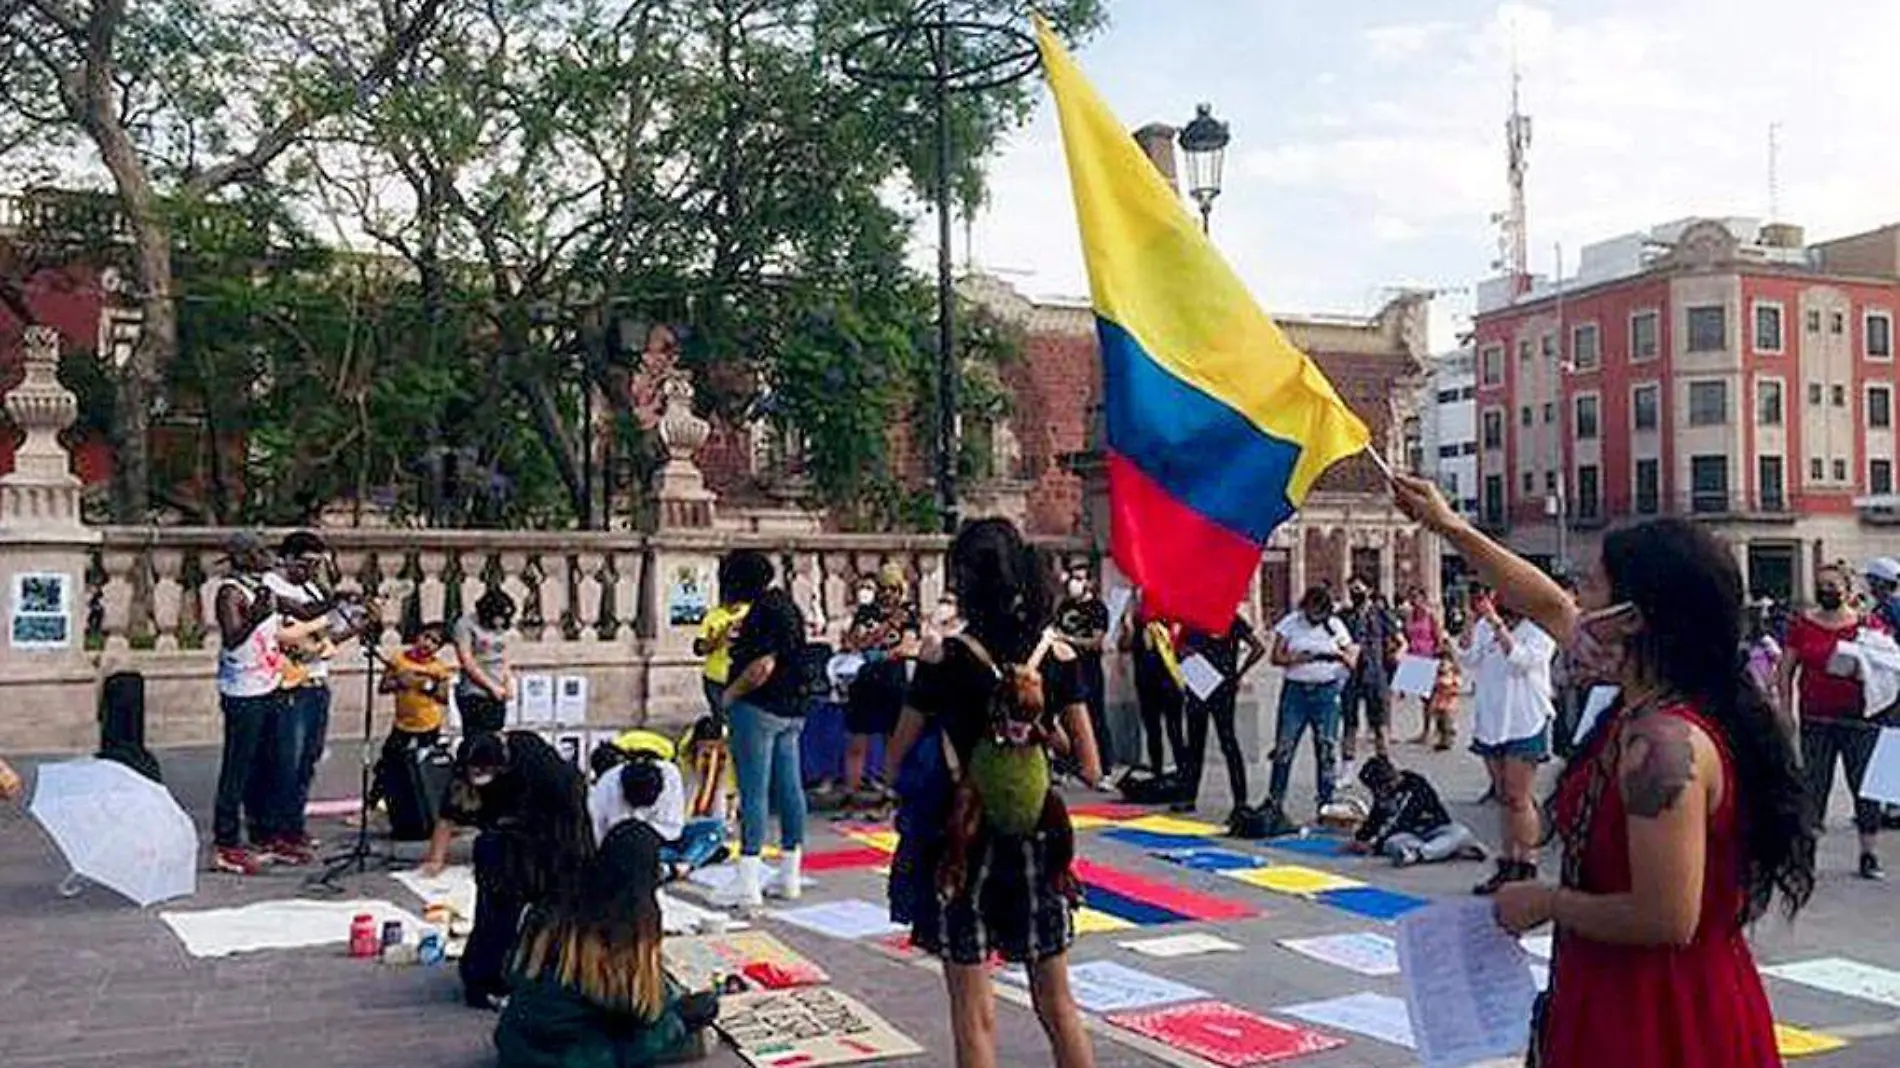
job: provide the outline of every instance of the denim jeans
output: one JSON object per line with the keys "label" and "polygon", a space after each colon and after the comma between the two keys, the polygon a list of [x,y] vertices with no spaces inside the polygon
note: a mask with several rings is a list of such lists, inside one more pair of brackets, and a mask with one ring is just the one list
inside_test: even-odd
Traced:
{"label": "denim jeans", "polygon": [[1317,798],[1321,806],[1333,800],[1336,772],[1335,751],[1338,739],[1341,689],[1339,683],[1311,684],[1283,680],[1280,693],[1275,744],[1272,754],[1270,796],[1277,804],[1283,804],[1289,783],[1292,765],[1302,736],[1309,728],[1313,731]]}
{"label": "denim jeans", "polygon": [[316,765],[322,754],[328,724],[331,696],[327,686],[306,686],[280,692],[281,704],[267,725],[259,767],[254,773],[245,798],[252,840],[259,841],[303,837],[306,827],[304,811]]}
{"label": "denim jeans", "polygon": [[776,808],[781,826],[780,847],[788,850],[802,847],[806,809],[799,760],[799,738],[804,720],[778,716],[742,700],[730,708],[730,742],[740,797],[741,853],[745,856],[758,856],[763,850],[769,810]]}
{"label": "denim jeans", "polygon": [[273,761],[266,751],[274,720],[284,717],[284,695],[279,691],[251,697],[220,695],[223,732],[222,755],[214,805],[213,836],[218,847],[234,848],[243,845],[244,816],[248,814],[256,832],[275,833],[269,822],[275,815],[251,789],[257,773]]}
{"label": "denim jeans", "polygon": [[715,818],[704,818],[686,821],[678,842],[663,844],[660,849],[660,859],[667,864],[682,864],[689,868],[698,868],[706,864],[725,842],[726,834],[724,820]]}

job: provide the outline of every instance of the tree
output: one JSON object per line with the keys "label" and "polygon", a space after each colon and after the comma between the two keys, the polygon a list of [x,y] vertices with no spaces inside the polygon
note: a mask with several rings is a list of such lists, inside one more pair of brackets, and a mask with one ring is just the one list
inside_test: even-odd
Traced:
{"label": "tree", "polygon": [[431,32],[446,0],[174,0],[134,6],[125,0],[0,0],[0,153],[72,151],[82,146],[96,153],[130,230],[131,266],[143,315],[141,338],[118,381],[115,511],[122,521],[143,521],[149,515],[150,475],[148,428],[154,390],[179,351],[174,256],[179,218],[235,188],[261,182],[277,158],[327,120],[373,101]]}
{"label": "tree", "polygon": [[[625,355],[641,340],[620,337],[620,322],[670,319],[691,325],[688,360],[715,389],[714,406],[730,414],[752,409],[765,393],[812,444],[817,475],[832,504],[860,499],[882,462],[881,437],[908,394],[930,313],[904,257],[911,221],[891,194],[892,184],[926,180],[933,157],[924,100],[914,86],[865,86],[846,77],[839,60],[849,43],[912,12],[907,0],[631,0],[621,5],[507,0],[448,12],[437,32],[403,62],[392,89],[300,154],[330,210],[411,266],[432,303],[453,272],[465,281],[495,352],[490,371],[516,394],[580,516],[592,508],[583,468],[595,432],[578,424],[582,389],[624,403]],[[966,201],[981,197],[980,161],[999,134],[1023,114],[1033,83],[958,99],[955,124]],[[1097,0],[1065,0],[1051,13],[1079,34],[1101,21]],[[965,1],[962,13],[1020,14],[1018,3]]]}

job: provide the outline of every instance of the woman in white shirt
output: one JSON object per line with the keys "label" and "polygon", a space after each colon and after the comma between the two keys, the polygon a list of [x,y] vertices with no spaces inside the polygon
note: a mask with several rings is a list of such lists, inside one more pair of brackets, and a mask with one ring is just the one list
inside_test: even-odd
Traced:
{"label": "woman in white shirt", "polygon": [[1474,681],[1473,751],[1484,758],[1494,792],[1502,808],[1500,846],[1496,872],[1473,892],[1488,896],[1507,883],[1537,879],[1535,857],[1540,834],[1540,820],[1532,792],[1536,768],[1550,756],[1549,724],[1554,716],[1550,667],[1557,649],[1554,640],[1537,625],[1483,593],[1474,602],[1475,621],[1463,637],[1460,660]]}
{"label": "woman in white shirt", "polygon": [[1341,685],[1359,656],[1345,625],[1335,616],[1331,593],[1318,585],[1305,592],[1298,610],[1286,616],[1274,628],[1270,656],[1271,663],[1283,669],[1269,789],[1270,810],[1282,810],[1293,763],[1302,735],[1310,728],[1314,737],[1317,803],[1322,808],[1334,799]]}

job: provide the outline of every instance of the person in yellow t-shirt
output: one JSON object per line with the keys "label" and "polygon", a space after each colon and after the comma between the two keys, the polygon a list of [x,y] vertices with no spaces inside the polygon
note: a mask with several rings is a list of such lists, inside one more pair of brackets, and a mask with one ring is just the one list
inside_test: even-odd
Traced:
{"label": "person in yellow t-shirt", "polygon": [[375,781],[380,787],[384,770],[394,762],[405,759],[416,749],[434,745],[439,740],[446,717],[449,692],[456,675],[456,666],[440,658],[447,644],[446,629],[440,622],[422,625],[409,646],[398,651],[390,661],[379,687],[381,692],[395,695],[395,719],[382,751]]}
{"label": "person in yellow t-shirt", "polygon": [[704,689],[713,717],[723,717],[721,696],[730,679],[732,647],[740,625],[750,608],[749,604],[735,600],[725,600],[730,585],[725,579],[723,563],[719,582],[722,601],[710,609],[704,619],[693,647],[694,654],[705,658],[703,674]]}

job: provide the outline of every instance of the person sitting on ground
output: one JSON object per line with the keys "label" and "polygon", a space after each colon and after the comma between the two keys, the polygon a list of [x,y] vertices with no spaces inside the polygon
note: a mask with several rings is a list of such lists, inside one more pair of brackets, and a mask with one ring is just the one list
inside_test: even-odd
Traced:
{"label": "person sitting on ground", "polygon": [[[687,837],[702,843],[711,839],[712,845],[701,857],[686,849],[682,858],[691,868],[719,862],[725,854],[732,827],[736,825],[738,798],[734,765],[723,721],[707,716],[699,719],[677,744],[678,761],[685,785]],[[704,828],[695,834],[695,824]]]}
{"label": "person sitting on ground", "polygon": [[610,750],[617,758],[609,768],[597,772],[597,780],[589,795],[589,811],[597,841],[603,841],[622,821],[639,821],[652,828],[661,840],[661,861],[668,881],[683,877],[708,860],[724,842],[723,825],[687,819],[686,789],[682,773],[674,761],[675,747],[670,741],[652,732],[635,730],[627,732],[594,753],[597,770],[602,762],[602,750]]}
{"label": "person sitting on ground", "polygon": [[1364,763],[1357,778],[1374,798],[1372,809],[1347,847],[1348,852],[1385,855],[1400,867],[1426,862],[1438,862],[1453,859],[1483,859],[1486,852],[1471,830],[1451,818],[1434,787],[1423,775],[1411,770],[1400,771],[1388,757],[1374,756]]}
{"label": "person sitting on ground", "polygon": [[659,838],[647,824],[629,820],[608,835],[590,866],[549,904],[530,912],[509,968],[513,994],[498,1022],[494,1038],[501,1068],[629,1068],[697,1060],[706,1054],[702,1031],[718,1017],[718,997],[712,992],[686,993],[665,976],[662,965],[662,914],[657,895]]}

